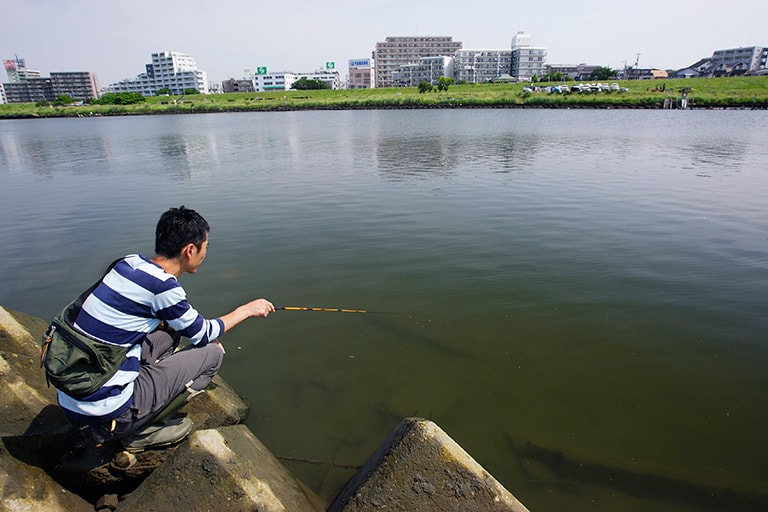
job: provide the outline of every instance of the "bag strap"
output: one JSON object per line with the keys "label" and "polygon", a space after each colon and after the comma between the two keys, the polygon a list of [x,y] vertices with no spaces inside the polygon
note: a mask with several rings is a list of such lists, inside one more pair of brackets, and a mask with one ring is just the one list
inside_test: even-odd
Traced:
{"label": "bag strap", "polygon": [[118,258],[109,264],[102,276],[92,285],[82,293],[80,295],[70,306],[74,305],[76,309],[76,313],[79,313],[83,303],[88,297],[98,286],[103,280],[106,276],[123,258]]}
{"label": "bag strap", "polygon": [[[67,317],[71,317],[72,324],[79,313],[84,302],[88,297],[98,286],[106,276],[123,258],[118,258],[109,264],[103,275],[96,282],[83,292],[72,302],[65,308],[64,320],[69,321]],[[42,369],[45,355],[52,339],[53,334],[56,329],[55,325],[51,323],[43,336],[43,342],[41,350],[41,360],[40,364]]]}

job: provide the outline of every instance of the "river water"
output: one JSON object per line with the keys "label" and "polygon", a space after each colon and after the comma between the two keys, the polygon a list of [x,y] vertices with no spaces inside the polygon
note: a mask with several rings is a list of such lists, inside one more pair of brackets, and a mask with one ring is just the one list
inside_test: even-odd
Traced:
{"label": "river water", "polygon": [[415,111],[298,112],[0,121],[0,283],[0,304],[47,319],[98,276],[105,265],[117,256],[137,252],[152,254],[154,225],[164,209],[182,204],[199,210],[212,225],[208,258],[198,274],[181,277],[192,303],[208,317],[222,314],[251,298],[267,297],[277,305],[367,309],[373,313],[281,312],[243,324],[223,339],[228,351],[222,374],[250,404],[249,427],[288,467],[328,500],[368,457],[405,416],[431,418],[533,511],[754,510],[768,503],[768,338],[768,113],[747,111],[423,110]]}

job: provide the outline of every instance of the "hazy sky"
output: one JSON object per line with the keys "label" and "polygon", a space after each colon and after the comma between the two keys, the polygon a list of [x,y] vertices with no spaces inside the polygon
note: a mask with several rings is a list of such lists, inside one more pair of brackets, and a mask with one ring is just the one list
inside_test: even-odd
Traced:
{"label": "hazy sky", "polygon": [[[212,83],[243,75],[243,70],[266,66],[272,71],[310,72],[333,60],[344,79],[349,59],[370,57],[376,43],[390,36],[432,35],[452,37],[466,48],[509,48],[513,35],[520,30],[532,34],[534,45],[548,48],[550,64],[588,63],[616,68],[634,64],[639,52],[639,67],[682,68],[712,54],[713,50],[743,46],[768,46],[768,3],[764,0],[737,0],[729,2],[710,0],[583,0],[579,1],[547,0],[440,0],[286,0],[265,2],[253,0],[177,0],[120,2],[84,0],[3,0],[0,28],[0,58],[26,58],[27,67],[48,76],[51,71],[95,71],[101,86],[142,73],[154,51],[176,51],[192,55]],[[8,81],[3,68],[2,81]]]}

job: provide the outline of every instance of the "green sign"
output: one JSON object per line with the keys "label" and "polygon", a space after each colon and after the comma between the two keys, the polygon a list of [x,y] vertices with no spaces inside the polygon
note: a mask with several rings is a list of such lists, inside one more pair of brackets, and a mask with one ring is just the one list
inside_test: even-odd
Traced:
{"label": "green sign", "polygon": [[335,69],[335,62],[326,62],[326,69],[331,70],[331,69]]}
{"label": "green sign", "polygon": [[265,75],[268,73],[266,65],[265,67],[257,67],[257,74],[260,75]]}

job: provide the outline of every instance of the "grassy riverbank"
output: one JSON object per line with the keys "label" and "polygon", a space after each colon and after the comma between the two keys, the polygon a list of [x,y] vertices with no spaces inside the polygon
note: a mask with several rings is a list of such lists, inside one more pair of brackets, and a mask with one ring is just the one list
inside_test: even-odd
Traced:
{"label": "grassy riverbank", "polygon": [[448,91],[420,93],[416,87],[352,90],[292,91],[199,95],[180,97],[150,97],[145,103],[134,105],[92,105],[53,107],[36,105],[31,103],[0,105],[0,118],[39,117],[65,117],[80,116],[250,111],[332,109],[442,108],[662,108],[677,105],[687,91],[689,108],[768,108],[768,76],[746,77],[636,81],[617,81],[623,91],[595,92],[548,93],[543,89],[551,84],[538,84],[542,91],[524,92],[524,84],[471,84],[451,86]]}

